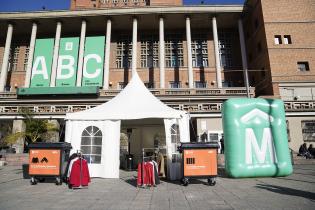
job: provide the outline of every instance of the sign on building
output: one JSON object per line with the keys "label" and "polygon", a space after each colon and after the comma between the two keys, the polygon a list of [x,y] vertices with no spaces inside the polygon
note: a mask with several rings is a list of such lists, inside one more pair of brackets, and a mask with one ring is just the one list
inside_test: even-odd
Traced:
{"label": "sign on building", "polygon": [[53,53],[54,39],[49,38],[47,39],[36,39],[36,40],[33,63],[32,68],[31,85],[29,86],[34,87],[49,87],[50,85],[51,68],[52,64]]}
{"label": "sign on building", "polygon": [[223,122],[225,149],[225,168],[229,175],[236,178],[243,177],[278,176],[284,176],[292,174],[292,165],[289,151],[284,106],[282,100],[262,99],[230,99],[223,104]]}
{"label": "sign on building", "polygon": [[105,40],[105,36],[99,36],[95,37],[86,37],[85,46],[84,56],[83,69],[82,86],[102,86],[103,82],[103,76],[104,56]]}
{"label": "sign on building", "polygon": [[68,86],[75,86],[76,82],[78,61],[78,54],[79,38],[77,37],[69,37],[67,38],[62,38],[60,39],[60,43],[58,61],[56,79],[56,85],[57,87]]}

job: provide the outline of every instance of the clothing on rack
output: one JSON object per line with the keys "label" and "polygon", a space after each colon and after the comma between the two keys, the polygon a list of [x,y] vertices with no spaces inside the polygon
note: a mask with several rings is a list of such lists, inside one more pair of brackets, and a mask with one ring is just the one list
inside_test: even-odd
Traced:
{"label": "clothing on rack", "polygon": [[155,186],[160,183],[157,170],[157,165],[155,161],[149,161],[147,162],[143,162],[138,164],[138,168],[137,185],[140,186]]}
{"label": "clothing on rack", "polygon": [[87,162],[80,154],[79,157],[77,157],[71,160],[69,164],[69,169],[67,175],[68,182],[69,186],[76,188],[84,186],[88,186],[88,184],[91,180],[90,179],[89,171]]}

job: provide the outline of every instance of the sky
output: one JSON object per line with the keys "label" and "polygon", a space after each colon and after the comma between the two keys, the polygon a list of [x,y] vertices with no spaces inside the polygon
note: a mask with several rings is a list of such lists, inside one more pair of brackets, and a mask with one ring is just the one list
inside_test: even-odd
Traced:
{"label": "sky", "polygon": [[[32,11],[53,10],[65,10],[70,8],[70,0],[0,0],[0,12],[9,12],[28,11]],[[210,4],[241,4],[245,1],[243,0],[183,0],[184,4],[187,5]]]}

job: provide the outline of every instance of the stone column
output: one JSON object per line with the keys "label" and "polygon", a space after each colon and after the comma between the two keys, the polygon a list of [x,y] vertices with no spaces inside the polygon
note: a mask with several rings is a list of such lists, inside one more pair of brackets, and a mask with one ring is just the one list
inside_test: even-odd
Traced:
{"label": "stone column", "polygon": [[50,85],[51,87],[55,87],[56,79],[56,75],[58,59],[59,47],[61,32],[61,28],[62,24],[59,20],[59,22],[57,22],[55,38],[54,49],[53,56],[52,67],[51,76]]}
{"label": "stone column", "polygon": [[31,36],[29,50],[28,60],[26,73],[24,87],[28,88],[30,85],[32,66],[34,51],[36,38],[37,30],[37,23],[35,22],[33,22]]}
{"label": "stone column", "polygon": [[137,71],[137,42],[137,19],[135,16],[133,19],[133,26],[132,43],[132,75],[134,75]]}
{"label": "stone column", "polygon": [[194,88],[194,87],[193,80],[194,82],[193,75],[192,60],[191,43],[191,33],[190,22],[190,18],[188,17],[186,17],[186,35],[187,47],[188,65],[188,72],[189,88]]}
{"label": "stone column", "polygon": [[109,71],[110,53],[111,35],[111,21],[109,18],[107,21],[106,34],[105,57],[104,73],[103,84],[103,89],[108,89],[109,87]]}
{"label": "stone column", "polygon": [[8,25],[6,40],[5,44],[4,53],[2,61],[2,65],[0,75],[0,92],[3,92],[5,88],[6,84],[8,69],[9,56],[11,45],[12,36],[13,32],[13,26],[10,22]]}
{"label": "stone column", "polygon": [[[59,131],[49,131],[47,137],[48,135],[48,139],[45,141],[50,142],[59,142],[60,140],[59,135]],[[60,130],[60,125],[58,121],[59,120],[48,120],[49,123],[53,124],[56,128]]]}
{"label": "stone column", "polygon": [[83,61],[84,53],[85,38],[86,34],[86,21],[84,20],[82,20],[81,27],[80,43],[79,48],[78,66],[77,77],[76,86],[81,86],[82,80],[81,82],[82,78]]}
{"label": "stone column", "polygon": [[216,80],[217,86],[218,88],[222,88],[221,68],[221,64],[219,54],[219,46],[218,37],[217,28],[216,17],[214,17],[213,16],[212,21],[213,37],[214,45],[216,69]]}
{"label": "stone column", "polygon": [[[26,128],[26,126],[24,122],[22,121],[24,120],[15,120],[13,121],[13,125],[12,132],[13,134],[19,132],[25,132]],[[25,139],[23,138],[19,138],[15,144],[14,143],[12,147],[15,148],[17,154],[18,153],[23,153],[24,149],[24,143]]]}
{"label": "stone column", "polygon": [[247,92],[247,97],[250,98],[249,86],[248,73],[248,67],[246,53],[246,49],[244,35],[243,28],[242,19],[239,19],[238,22],[239,36],[240,40],[241,52],[242,59],[242,63],[244,74],[244,81]]}
{"label": "stone column", "polygon": [[160,17],[159,22],[159,60],[160,78],[160,88],[165,88],[165,50],[164,33],[164,18],[162,17]]}

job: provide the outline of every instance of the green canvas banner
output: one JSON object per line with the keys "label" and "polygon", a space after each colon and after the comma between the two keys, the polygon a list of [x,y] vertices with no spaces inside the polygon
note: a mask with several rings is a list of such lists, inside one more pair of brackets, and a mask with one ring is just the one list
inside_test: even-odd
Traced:
{"label": "green canvas banner", "polygon": [[281,100],[273,99],[244,99],[229,99],[224,103],[222,112],[223,116],[224,143],[225,147],[225,168],[227,173],[231,176],[236,178],[245,177],[284,176],[290,175],[293,170],[289,151],[285,116],[284,105]]}
{"label": "green canvas banner", "polygon": [[77,66],[78,56],[79,38],[77,37],[69,37],[67,38],[62,38],[60,39],[60,43],[58,61],[57,69],[56,82],[56,87],[71,86],[75,86],[76,84]]}
{"label": "green canvas banner", "polygon": [[50,85],[50,80],[52,63],[53,53],[54,39],[52,38],[48,38],[46,39],[36,39],[35,46],[34,57],[32,66],[31,87],[49,87]]}
{"label": "green canvas banner", "polygon": [[86,37],[85,43],[84,60],[83,67],[83,71],[82,86],[102,86],[103,82],[103,74],[104,56],[105,40],[105,36],[98,36],[96,37]]}

